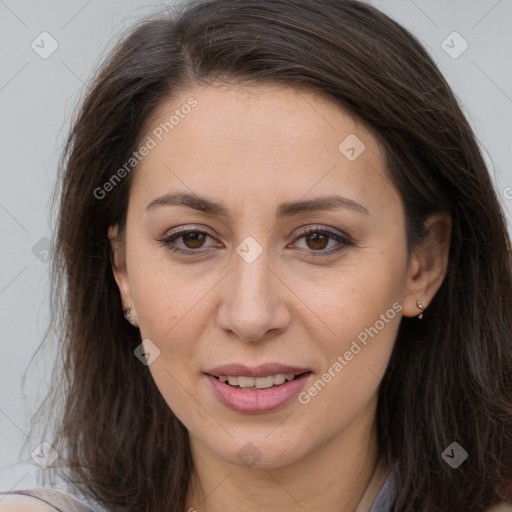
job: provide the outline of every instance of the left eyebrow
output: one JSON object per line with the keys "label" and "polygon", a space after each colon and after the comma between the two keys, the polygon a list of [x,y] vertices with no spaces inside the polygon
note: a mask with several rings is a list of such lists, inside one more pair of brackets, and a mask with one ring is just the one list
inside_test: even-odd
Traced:
{"label": "left eyebrow", "polygon": [[311,212],[331,210],[342,208],[351,209],[369,216],[368,210],[360,204],[350,199],[337,195],[319,197],[308,200],[281,203],[276,211],[276,218],[281,219],[285,217],[289,217],[295,215],[305,212]]}
{"label": "left eyebrow", "polygon": [[[275,214],[277,219],[294,216],[306,212],[311,212],[331,210],[339,208],[350,209],[369,216],[368,210],[360,204],[350,199],[338,195],[324,196],[306,200],[280,203]],[[223,204],[198,195],[194,193],[185,193],[177,192],[170,194],[166,194],[153,200],[147,205],[146,210],[152,209],[158,206],[164,206],[177,205],[186,206],[203,212],[208,214],[226,217],[230,216],[228,208]]]}

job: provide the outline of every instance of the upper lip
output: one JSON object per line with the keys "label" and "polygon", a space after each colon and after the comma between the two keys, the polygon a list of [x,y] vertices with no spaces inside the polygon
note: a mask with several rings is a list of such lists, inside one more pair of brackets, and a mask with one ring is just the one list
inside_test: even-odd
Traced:
{"label": "upper lip", "polygon": [[256,367],[249,367],[245,365],[233,363],[220,366],[210,369],[204,373],[217,377],[222,376],[241,376],[264,377],[280,373],[287,374],[294,374],[298,375],[310,371],[306,368],[285,365],[278,363],[268,363],[260,365]]}

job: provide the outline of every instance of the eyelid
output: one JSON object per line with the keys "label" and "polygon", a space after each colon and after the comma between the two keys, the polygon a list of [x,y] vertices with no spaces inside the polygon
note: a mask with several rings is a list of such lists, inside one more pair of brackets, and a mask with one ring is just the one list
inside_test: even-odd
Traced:
{"label": "eyelid", "polygon": [[311,225],[311,224],[299,229],[301,230],[295,235],[295,238],[313,232],[319,232],[329,234],[336,235],[347,240],[348,241],[355,242],[355,239],[344,232],[332,227],[321,225]]}
{"label": "eyelid", "polygon": [[212,238],[215,238],[209,231],[207,227],[203,225],[197,224],[191,224],[187,225],[180,226],[167,230],[161,238],[162,239],[167,239],[174,236],[181,234],[187,234],[191,232],[198,232],[206,234]]}

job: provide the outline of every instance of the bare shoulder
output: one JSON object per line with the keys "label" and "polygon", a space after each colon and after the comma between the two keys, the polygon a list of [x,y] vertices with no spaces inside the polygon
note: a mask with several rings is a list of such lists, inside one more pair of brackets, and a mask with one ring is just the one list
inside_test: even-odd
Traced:
{"label": "bare shoulder", "polygon": [[0,512],[26,512],[54,512],[58,511],[75,512],[94,512],[91,508],[74,497],[64,492],[57,489],[47,488],[32,488],[6,492],[0,492]]}
{"label": "bare shoulder", "polygon": [[33,497],[13,494],[6,494],[4,495],[0,494],[0,512],[55,512],[57,509],[38,499]]}

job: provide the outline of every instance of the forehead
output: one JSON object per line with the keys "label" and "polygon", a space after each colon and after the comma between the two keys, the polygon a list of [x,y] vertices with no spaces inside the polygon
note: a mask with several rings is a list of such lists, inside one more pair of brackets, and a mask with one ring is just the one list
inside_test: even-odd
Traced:
{"label": "forehead", "polygon": [[203,191],[227,199],[231,196],[255,203],[264,199],[270,202],[272,196],[276,194],[296,199],[309,193],[348,192],[360,198],[365,195],[370,200],[396,195],[385,170],[383,150],[373,135],[359,122],[326,97],[309,90],[272,85],[218,85],[196,86],[165,101],[148,122],[140,140],[152,140],[154,146],[138,165],[133,187],[139,182],[153,197],[176,187],[183,191]]}
{"label": "forehead", "polygon": [[[197,86],[163,102],[149,121],[147,132],[156,131],[157,138],[172,134],[186,149],[198,139],[209,147],[216,147],[236,144],[240,147],[265,143],[263,157],[275,152],[281,156],[297,157],[310,155],[314,146],[317,152],[326,151],[329,155],[334,149],[337,154],[339,144],[349,135],[357,135],[365,144],[368,150],[380,152],[377,142],[363,124],[348,113],[326,95],[304,87],[287,87],[275,84],[259,85],[214,84],[207,86]],[[283,150],[286,145],[294,146],[295,154],[284,155]],[[187,107],[192,101],[196,104],[193,108]],[[237,149],[231,147],[231,154]]]}

